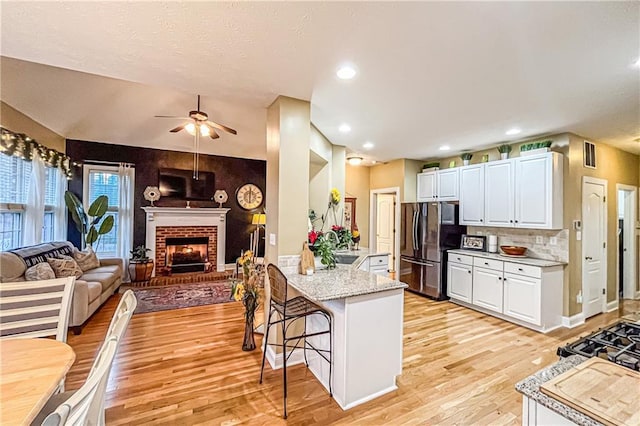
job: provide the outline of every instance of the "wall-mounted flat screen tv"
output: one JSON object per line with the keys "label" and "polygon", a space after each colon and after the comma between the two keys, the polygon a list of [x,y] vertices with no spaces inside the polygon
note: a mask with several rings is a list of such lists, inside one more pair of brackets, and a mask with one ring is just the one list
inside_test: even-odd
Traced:
{"label": "wall-mounted flat screen tv", "polygon": [[197,180],[193,178],[193,170],[170,169],[166,168],[164,169],[159,169],[159,186],[161,197],[186,200],[212,200],[215,189],[215,174],[212,172],[206,172],[200,171]]}

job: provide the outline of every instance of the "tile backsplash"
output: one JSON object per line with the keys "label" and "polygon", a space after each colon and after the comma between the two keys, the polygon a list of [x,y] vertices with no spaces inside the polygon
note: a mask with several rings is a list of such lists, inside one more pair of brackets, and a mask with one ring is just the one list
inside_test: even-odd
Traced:
{"label": "tile backsplash", "polygon": [[[558,261],[567,263],[569,258],[569,229],[557,230],[544,230],[490,227],[482,227],[468,226],[468,235],[484,235],[482,236],[495,235],[498,237],[498,246],[503,245],[513,245],[528,247],[527,255],[536,258]],[[536,242],[537,237],[542,237],[542,244]],[[552,238],[556,238],[555,245],[550,244]]]}

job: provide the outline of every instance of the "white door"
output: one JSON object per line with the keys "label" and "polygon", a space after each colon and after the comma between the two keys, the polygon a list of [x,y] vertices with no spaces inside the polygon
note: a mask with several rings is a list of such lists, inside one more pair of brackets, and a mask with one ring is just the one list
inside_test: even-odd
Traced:
{"label": "white door", "polygon": [[635,243],[636,239],[635,223],[636,219],[635,209],[637,189],[631,186],[617,184],[617,188],[623,188],[618,190],[619,203],[619,215],[622,219],[622,238],[622,273],[617,275],[621,275],[622,282],[621,287],[624,299],[634,299],[636,294],[636,280],[637,260]]}
{"label": "white door", "polygon": [[484,165],[463,166],[460,170],[460,224],[481,226],[484,225]]}
{"label": "white door", "polygon": [[389,260],[388,262],[390,271],[393,271],[394,259],[395,223],[395,195],[391,194],[377,194],[377,209],[376,240],[376,249],[378,253],[382,252],[386,252],[390,253]]}
{"label": "white door", "polygon": [[436,182],[436,172],[429,172],[425,173],[421,173],[417,175],[417,202],[426,201],[431,201],[435,200]]}
{"label": "white door", "polygon": [[471,266],[450,262],[448,265],[447,277],[448,291],[448,297],[470,303],[472,302],[472,281],[473,279]]}
{"label": "white door", "polygon": [[505,273],[503,281],[504,283],[504,314],[537,325],[541,325],[541,279]]}
{"label": "white door", "polygon": [[551,203],[553,191],[551,187],[552,183],[552,157],[549,153],[542,156],[523,157],[517,158],[515,173],[515,226],[519,227],[540,229],[551,228]]}
{"label": "white door", "polygon": [[583,185],[583,226],[582,245],[583,263],[582,267],[583,289],[583,312],[586,319],[603,311],[606,298],[605,290],[606,286],[606,223],[605,219],[606,205],[605,201],[606,187],[606,182],[601,183],[584,180]]}
{"label": "white door", "polygon": [[436,197],[438,201],[457,201],[459,198],[458,191],[459,193],[459,170],[457,167],[452,169],[443,170],[437,172],[437,184]]}
{"label": "white door", "polygon": [[514,184],[514,168],[515,160],[505,160],[488,163],[485,170],[485,220],[486,226],[507,227],[514,227],[515,191]]}
{"label": "white door", "polygon": [[483,268],[473,267],[473,283],[472,298],[473,304],[498,312],[502,313],[503,309],[503,272]]}

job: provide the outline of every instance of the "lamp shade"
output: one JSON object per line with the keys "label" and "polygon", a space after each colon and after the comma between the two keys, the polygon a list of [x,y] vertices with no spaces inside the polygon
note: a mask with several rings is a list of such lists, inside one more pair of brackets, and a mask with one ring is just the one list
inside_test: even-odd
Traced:
{"label": "lamp shade", "polygon": [[252,225],[265,225],[266,223],[266,214],[259,214],[255,213],[257,214],[253,214],[252,219]]}

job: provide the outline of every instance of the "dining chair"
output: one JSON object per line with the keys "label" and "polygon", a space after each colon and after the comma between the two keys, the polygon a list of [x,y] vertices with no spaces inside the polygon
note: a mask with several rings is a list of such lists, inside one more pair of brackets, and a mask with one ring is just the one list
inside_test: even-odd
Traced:
{"label": "dining chair", "polygon": [[100,385],[107,380],[117,351],[118,345],[117,338],[112,336],[105,343],[100,350],[95,364],[96,368],[92,370],[84,384],[66,400],[60,403],[54,411],[47,415],[41,423],[33,423],[45,426],[80,426],[97,424],[95,419],[90,418],[91,407],[96,399],[104,398],[103,390]]}
{"label": "dining chair", "polygon": [[57,341],[66,342],[72,293],[75,283],[75,277],[68,277],[48,280],[12,282],[4,283],[0,286],[0,338],[29,338],[55,336]]}
{"label": "dining chair", "polygon": [[[278,267],[270,263],[267,267],[270,290],[270,309],[265,332],[263,352],[259,383],[263,382],[263,374],[270,329],[272,325],[281,324],[282,342],[283,376],[283,418],[287,420],[287,360],[293,354],[295,349],[303,348],[305,362],[308,367],[307,350],[312,350],[329,363],[329,392],[332,397],[332,351],[333,347],[332,326],[332,318],[330,312],[302,296],[298,296],[291,299],[287,298],[288,283],[285,276]],[[308,332],[306,318],[312,315],[319,315],[327,321],[328,329]],[[307,338],[329,334],[329,349],[319,349]],[[288,332],[290,326],[300,319],[304,319],[304,328],[302,332],[294,335]],[[273,320],[273,314],[277,314],[280,319]],[[292,341],[296,341],[292,346],[288,343]]]}
{"label": "dining chair", "polygon": [[[83,413],[80,418],[84,421],[78,424],[105,425],[105,397],[109,376],[109,371],[105,373],[101,370],[104,360],[102,354],[106,346],[110,346],[115,342],[116,353],[127,329],[128,325],[137,305],[137,300],[133,291],[127,290],[123,295],[114,313],[98,356],[94,361],[86,382],[79,390],[60,394],[52,396],[37,416],[32,425],[77,424],[75,423],[55,423],[56,419],[62,419],[65,412],[65,404],[72,406],[78,399],[73,399],[76,393],[80,392],[93,376],[100,375],[97,385],[92,382],[89,386],[95,386],[95,390],[91,390],[90,401],[85,409],[82,401],[83,408],[77,408]],[[52,416],[48,423],[44,422],[48,416]]]}

